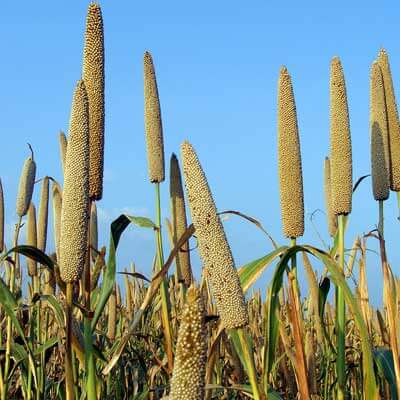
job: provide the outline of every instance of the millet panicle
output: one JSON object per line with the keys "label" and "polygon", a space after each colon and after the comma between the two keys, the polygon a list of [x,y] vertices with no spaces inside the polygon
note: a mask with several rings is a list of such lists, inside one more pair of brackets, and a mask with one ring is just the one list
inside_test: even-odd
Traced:
{"label": "millet panicle", "polygon": [[145,52],[144,57],[144,84],[145,128],[149,177],[151,182],[163,182],[165,177],[164,154],[163,135],[160,104],[157,84],[154,66],[151,54],[149,52]]}
{"label": "millet panicle", "polygon": [[89,144],[90,148],[89,157],[89,195],[91,199],[98,200],[102,199],[103,185],[104,153],[104,133],[105,111],[104,89],[105,85],[104,52],[104,38],[102,14],[99,4],[92,2],[88,8],[86,23],[85,40],[83,54],[83,68],[82,77],[84,81],[88,99],[89,109]]}
{"label": "millet panicle", "polygon": [[332,206],[333,211],[336,215],[343,214],[350,214],[352,207],[352,152],[349,116],[345,81],[342,66],[338,57],[334,57],[331,62],[330,79],[330,148],[331,182]]}
{"label": "millet panicle", "polygon": [[79,279],[82,273],[86,257],[89,212],[88,208],[89,202],[89,134],[88,111],[88,101],[84,83],[81,79],[77,84],[74,94],[71,113],[69,135],[66,159],[64,183],[62,198],[61,223],[59,249],[59,261],[61,278],[65,283],[70,283]]}
{"label": "millet panicle", "polygon": [[181,151],[183,162],[183,170],[191,214],[198,242],[199,253],[204,264],[206,274],[211,283],[212,291],[223,326],[228,329],[242,327],[248,324],[248,314],[242,289],[229,244],[226,237],[225,232],[216,208],[207,180],[194,149],[190,143],[184,142],[181,146]]}
{"label": "millet panicle", "polygon": [[301,155],[295,102],[291,79],[286,67],[281,67],[278,85],[278,162],[280,189],[280,200],[283,232],[286,237],[291,238],[296,238],[302,236],[304,232],[304,206]]}

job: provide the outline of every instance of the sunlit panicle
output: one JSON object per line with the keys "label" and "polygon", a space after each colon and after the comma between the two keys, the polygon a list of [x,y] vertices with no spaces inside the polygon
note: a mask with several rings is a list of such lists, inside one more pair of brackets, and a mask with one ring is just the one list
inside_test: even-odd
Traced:
{"label": "sunlit panicle", "polygon": [[31,200],[34,188],[35,179],[36,173],[36,164],[32,157],[30,157],[25,160],[22,172],[20,177],[16,208],[16,212],[19,217],[23,217],[27,213]]}
{"label": "sunlit panicle", "polygon": [[325,203],[326,211],[328,226],[328,230],[331,237],[335,237],[337,230],[337,217],[334,213],[332,209],[331,192],[331,175],[330,160],[326,156],[324,164],[324,181]]}
{"label": "sunlit panicle", "polygon": [[371,164],[372,186],[374,199],[378,201],[386,200],[389,196],[390,189],[389,168],[389,155],[388,128],[384,88],[381,70],[378,63],[374,62],[371,69],[370,86],[370,119],[371,141]]}
{"label": "sunlit panicle", "polygon": [[64,282],[69,283],[78,280],[82,273],[86,257],[89,209],[89,135],[88,112],[88,102],[84,82],[79,80],[75,89],[71,113],[69,135],[66,159],[63,195],[62,197],[61,223],[59,249],[59,262],[61,278]]}
{"label": "sunlit panicle", "polygon": [[84,81],[88,99],[89,109],[89,144],[90,148],[89,157],[89,195],[91,199],[98,200],[102,199],[103,185],[104,151],[104,128],[105,112],[104,89],[105,83],[104,60],[104,39],[102,13],[99,4],[91,2],[88,8],[86,23],[85,40],[83,55],[83,68],[82,77]]}
{"label": "sunlit panicle", "polygon": [[196,233],[200,255],[205,267],[206,273],[210,281],[218,312],[224,327],[228,329],[242,327],[248,324],[248,315],[244,297],[239,278],[228,242],[219,216],[205,175],[195,152],[190,143],[184,142],[181,146],[181,151],[183,162],[183,169],[191,214]]}
{"label": "sunlit panicle", "polygon": [[381,49],[377,60],[381,69],[384,87],[385,101],[386,105],[388,128],[388,132],[390,156],[389,158],[390,166],[389,172],[390,178],[390,188],[394,191],[400,191],[400,127],[397,107],[394,89],[390,67],[389,61],[387,53],[384,49]]}
{"label": "sunlit panicle", "polygon": [[161,113],[158,90],[157,85],[155,71],[151,54],[147,51],[144,55],[144,91],[145,113],[145,127],[148,165],[149,177],[151,182],[160,182],[164,181],[165,170],[164,163],[164,154],[163,135]]}
{"label": "sunlit panicle", "polygon": [[[37,236],[36,215],[36,211],[35,207],[32,202],[28,208],[27,219],[26,244],[30,246],[37,247]],[[33,259],[27,257],[28,274],[32,277],[37,275],[37,262]]]}
{"label": "sunlit panicle", "polygon": [[[178,160],[175,154],[172,154],[170,165],[170,192],[171,206],[173,237],[174,243],[176,243],[187,229],[187,222],[184,195],[180,170]],[[178,279],[184,281],[187,287],[191,285],[192,276],[188,241],[181,248],[176,257],[176,265],[178,273]]]}
{"label": "sunlit panicle", "polygon": [[187,300],[182,313],[182,317],[178,333],[178,337],[169,400],[203,400],[205,393],[205,375],[207,352],[207,333],[205,325],[205,310],[200,290],[191,285],[187,293]]}
{"label": "sunlit panicle", "polygon": [[349,118],[346,89],[343,71],[341,63],[338,57],[332,58],[330,77],[330,148],[331,182],[332,206],[333,212],[337,215],[350,213],[352,208],[352,153]]}
{"label": "sunlit panicle", "polygon": [[38,230],[37,234],[38,242],[37,244],[39,249],[45,253],[46,247],[47,236],[48,216],[48,212],[49,190],[49,177],[45,176],[42,181],[42,186],[40,199],[38,219]]}
{"label": "sunlit panicle", "polygon": [[304,206],[301,155],[295,102],[291,80],[290,76],[286,68],[281,67],[278,86],[278,161],[281,211],[283,232],[286,237],[291,238],[296,238],[302,236],[304,232]]}

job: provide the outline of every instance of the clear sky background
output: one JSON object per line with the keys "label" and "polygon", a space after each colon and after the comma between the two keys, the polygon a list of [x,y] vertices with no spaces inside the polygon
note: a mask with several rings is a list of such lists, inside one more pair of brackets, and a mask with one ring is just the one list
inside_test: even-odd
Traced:
{"label": "clear sky background", "polygon": [[[353,146],[354,180],[370,172],[369,137],[369,67],[382,46],[388,50],[397,95],[400,96],[400,47],[399,34],[400,6],[394,1],[277,2],[257,1],[148,2],[106,0],[101,2],[105,31],[106,73],[106,135],[104,196],[99,205],[102,244],[108,244],[109,225],[121,212],[150,217],[154,216],[154,187],[148,183],[144,133],[142,60],[145,50],[151,51],[155,63],[162,109],[167,173],[171,152],[179,153],[179,144],[186,138],[195,146],[220,210],[234,209],[258,218],[278,243],[285,243],[281,230],[277,173],[276,112],[277,82],[280,65],[286,65],[292,77],[297,106],[303,163],[306,219],[306,234],[300,242],[323,246],[309,219],[311,212],[324,209],[323,186],[323,161],[329,150],[329,64],[333,55],[341,58],[347,83]],[[19,176],[24,159],[28,156],[27,141],[33,145],[38,166],[37,178],[49,175],[61,180],[58,144],[58,130],[67,131],[73,87],[80,76],[85,21],[88,1],[2,2],[0,10],[0,126],[2,149],[0,161],[0,174],[5,192],[8,242],[16,220],[15,203]],[[251,224],[232,216],[224,225],[238,266],[262,256],[272,250],[267,238]],[[153,232],[129,228],[122,238],[118,255],[118,269],[122,270],[133,260],[140,272],[149,275],[154,251]],[[355,236],[373,229],[377,221],[377,205],[372,199],[371,182],[369,178],[363,182],[355,194],[347,240],[349,247]],[[385,207],[388,254],[395,273],[399,272],[399,244],[400,224],[397,220],[396,196],[392,194]],[[382,280],[379,257],[371,251],[367,268],[373,303],[380,304]],[[325,241],[329,241],[324,214],[320,212],[315,215],[316,226]],[[164,217],[169,215],[168,182],[162,185]],[[271,267],[256,286],[262,288],[270,282]],[[197,278],[201,269],[198,257],[193,257]],[[49,236],[49,251],[55,246]],[[377,250],[376,245],[371,239],[370,248]],[[40,192],[39,186],[35,192],[35,202]],[[166,240],[165,252],[170,251]]]}

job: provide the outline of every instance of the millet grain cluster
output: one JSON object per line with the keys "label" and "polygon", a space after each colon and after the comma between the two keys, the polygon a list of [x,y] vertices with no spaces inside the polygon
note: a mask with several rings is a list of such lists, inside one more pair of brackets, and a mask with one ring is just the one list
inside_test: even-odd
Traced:
{"label": "millet grain cluster", "polygon": [[205,374],[207,354],[207,333],[205,325],[205,310],[200,290],[191,285],[187,293],[187,301],[182,312],[182,318],[179,327],[173,373],[171,383],[171,388],[168,400],[203,400],[205,395]]}
{"label": "millet grain cluster", "polygon": [[[36,211],[35,207],[33,203],[31,203],[28,209],[27,218],[26,244],[30,246],[37,247],[37,234],[36,215]],[[37,274],[37,264],[36,260],[27,257],[27,264],[28,274],[31,278]]]}
{"label": "millet grain cluster", "polygon": [[86,257],[87,239],[89,211],[88,209],[89,201],[89,135],[88,112],[88,99],[83,81],[79,81],[75,90],[72,107],[65,169],[64,186],[62,198],[61,224],[59,248],[60,266],[60,272],[62,280],[67,283],[73,282],[79,279],[82,273]]}
{"label": "millet grain cluster", "polygon": [[208,278],[211,284],[212,291],[223,326],[228,329],[242,327],[248,324],[248,315],[244,297],[239,278],[228,242],[219,216],[205,175],[195,152],[190,143],[184,142],[181,146],[181,152],[183,163],[183,170],[191,214],[198,242],[199,251]]}
{"label": "millet grain cluster", "polygon": [[396,100],[393,85],[392,77],[389,63],[388,56],[385,50],[381,49],[377,60],[382,72],[384,86],[384,90],[387,114],[390,157],[389,161],[390,163],[390,188],[394,191],[400,191],[400,128]]}
{"label": "millet grain cluster", "polygon": [[332,206],[333,211],[336,215],[343,214],[350,214],[352,207],[352,154],[349,115],[345,82],[342,66],[338,57],[334,57],[331,63],[330,80],[330,148],[331,182]]}
{"label": "millet grain cluster", "polygon": [[89,140],[90,148],[89,181],[89,195],[92,200],[98,200],[102,199],[103,185],[104,151],[104,128],[105,112],[104,89],[105,82],[104,61],[104,39],[102,15],[100,6],[96,3],[90,3],[88,10],[86,24],[85,41],[83,55],[83,68],[82,77],[85,83],[89,106]]}
{"label": "millet grain cluster", "polygon": [[164,154],[163,135],[161,113],[158,91],[154,66],[151,54],[149,52],[145,52],[144,57],[144,99],[145,129],[148,165],[149,178],[151,182],[158,183],[164,181],[165,177]]}
{"label": "millet grain cluster", "polygon": [[326,157],[324,163],[324,182],[325,204],[326,211],[328,226],[328,230],[330,237],[334,237],[337,231],[337,216],[333,213],[331,201],[331,174],[330,161],[328,157]]}
{"label": "millet grain cluster", "polygon": [[378,201],[386,200],[389,196],[390,191],[389,166],[389,156],[388,128],[384,88],[381,70],[378,63],[374,62],[371,69],[370,84],[370,108],[371,150],[371,164],[372,186],[374,199]]}
{"label": "millet grain cluster", "polygon": [[38,248],[45,253],[47,237],[48,215],[49,188],[49,177],[43,177],[41,192],[39,207],[38,220],[38,230],[37,234],[38,244]]}
{"label": "millet grain cluster", "polygon": [[35,180],[36,172],[36,164],[32,157],[30,157],[25,160],[20,178],[16,206],[16,212],[19,217],[23,217],[27,213],[31,200],[33,192]]}
{"label": "millet grain cluster", "polygon": [[296,238],[302,236],[304,232],[304,211],[303,188],[300,145],[295,102],[291,79],[286,67],[281,67],[278,85],[278,163],[281,213],[283,233],[288,238]]}
{"label": "millet grain cluster", "polygon": [[[170,191],[173,238],[174,242],[176,243],[187,229],[187,223],[185,203],[180,169],[178,160],[175,154],[172,154],[170,164]],[[183,281],[188,288],[190,286],[192,279],[192,275],[190,263],[190,255],[188,241],[181,248],[176,257],[176,265],[179,277],[179,281]]]}

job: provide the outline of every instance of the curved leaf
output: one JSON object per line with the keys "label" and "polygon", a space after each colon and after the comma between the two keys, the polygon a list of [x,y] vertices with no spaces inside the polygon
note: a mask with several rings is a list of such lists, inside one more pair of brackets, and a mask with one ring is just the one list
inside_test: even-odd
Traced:
{"label": "curved leaf", "polygon": [[29,258],[34,260],[43,265],[47,266],[50,270],[54,270],[54,263],[49,256],[48,256],[43,252],[37,248],[33,246],[27,245],[19,245],[14,247],[2,256],[2,260],[6,258],[11,254],[15,252]]}
{"label": "curved leaf", "polygon": [[127,227],[131,221],[126,215],[122,214],[115,220],[111,223],[111,230],[108,261],[105,269],[98,302],[96,306],[93,318],[91,324],[92,331],[94,331],[95,327],[112,292],[115,281],[116,269],[116,250],[118,246],[120,238],[123,232]]}
{"label": "curved leaf", "polygon": [[382,376],[386,379],[390,387],[391,396],[391,400],[398,400],[396,384],[396,380],[395,371],[394,365],[393,354],[391,350],[386,348],[378,348],[373,350],[374,361],[377,366],[378,370]]}
{"label": "curved leaf", "polygon": [[239,268],[238,271],[239,276],[242,287],[244,294],[249,288],[249,287],[255,283],[259,277],[270,264],[273,260],[279,256],[285,251],[287,247],[283,246],[273,251],[265,256],[251,262]]}
{"label": "curved leaf", "polygon": [[[275,316],[278,305],[278,297],[283,281],[283,275],[287,267],[290,260],[296,253],[305,251],[315,256],[323,262],[336,286],[342,289],[346,302],[353,312],[355,322],[360,333],[363,356],[364,392],[367,400],[375,400],[378,395],[378,390],[374,374],[372,353],[367,329],[357,302],[350,289],[340,269],[330,255],[319,249],[309,246],[293,246],[286,250],[276,268],[275,274],[272,283],[270,300],[268,310],[268,333],[273,332],[276,328],[275,326],[277,322]],[[267,377],[271,370],[275,351],[275,345],[274,341],[269,340],[267,352]]]}
{"label": "curved leaf", "polygon": [[154,222],[149,219],[150,218],[133,216],[126,215],[130,222],[140,227],[147,228],[151,228],[156,229],[157,227],[154,223]]}

